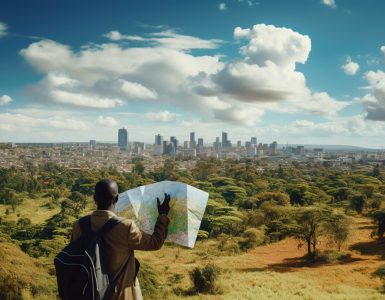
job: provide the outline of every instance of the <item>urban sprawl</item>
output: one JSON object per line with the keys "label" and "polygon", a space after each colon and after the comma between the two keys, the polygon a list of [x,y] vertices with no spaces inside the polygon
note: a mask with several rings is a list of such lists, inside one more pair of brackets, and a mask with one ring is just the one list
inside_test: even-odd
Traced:
{"label": "urban sprawl", "polygon": [[183,158],[179,164],[180,168],[191,169],[195,164],[196,158],[213,158],[236,159],[248,158],[265,161],[270,164],[278,165],[284,162],[294,161],[303,162],[319,162],[324,164],[349,170],[353,164],[372,164],[385,163],[385,151],[381,150],[350,149],[336,148],[306,147],[302,145],[289,145],[279,146],[277,142],[265,143],[258,142],[257,137],[252,137],[247,141],[238,141],[234,143],[230,140],[227,132],[222,132],[221,137],[217,137],[209,144],[204,142],[204,138],[196,138],[195,132],[191,132],[188,140],[180,143],[176,137],[172,135],[168,141],[160,134],[155,135],[154,143],[147,143],[135,141],[130,142],[126,128],[120,128],[118,132],[118,143],[97,142],[96,140],[80,143],[0,143],[0,168],[24,168],[28,165],[37,166],[50,162],[54,163],[60,166],[75,169],[93,169],[114,168],[122,172],[131,172],[133,165],[132,157],[142,157],[146,169],[150,170],[161,166],[167,157]]}

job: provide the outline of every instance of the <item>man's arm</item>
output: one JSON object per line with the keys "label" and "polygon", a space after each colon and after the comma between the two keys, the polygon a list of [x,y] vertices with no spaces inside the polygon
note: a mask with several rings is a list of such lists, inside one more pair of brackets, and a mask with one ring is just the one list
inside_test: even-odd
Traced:
{"label": "man's arm", "polygon": [[136,226],[133,221],[130,227],[128,237],[128,245],[130,249],[137,250],[144,250],[148,251],[155,250],[159,250],[162,246],[167,236],[169,220],[167,216],[162,214],[158,218],[154,230],[153,234],[148,234],[142,231]]}
{"label": "man's arm", "polygon": [[161,205],[158,197],[157,200],[158,211],[159,215],[156,222],[153,234],[148,234],[142,231],[132,222],[129,230],[128,239],[128,246],[134,250],[145,250],[149,251],[153,250],[157,250],[161,248],[167,236],[168,230],[169,220],[168,215],[170,208],[169,204],[170,200],[170,195],[165,194],[164,202]]}

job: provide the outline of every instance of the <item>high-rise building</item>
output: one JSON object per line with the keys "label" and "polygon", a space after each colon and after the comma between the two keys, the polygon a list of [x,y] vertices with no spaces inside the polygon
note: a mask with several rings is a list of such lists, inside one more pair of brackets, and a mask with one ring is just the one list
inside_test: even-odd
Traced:
{"label": "high-rise building", "polygon": [[257,137],[251,137],[251,144],[256,145],[257,145]]}
{"label": "high-rise building", "polygon": [[160,134],[156,134],[158,135],[155,135],[155,145],[162,145],[163,143],[163,138]]}
{"label": "high-rise building", "polygon": [[204,142],[203,138],[198,138],[198,148],[203,148],[203,144]]}
{"label": "high-rise building", "polygon": [[128,146],[128,134],[126,129],[124,128],[120,128],[118,132],[118,146],[121,151],[123,151],[127,150]]}
{"label": "high-rise building", "polygon": [[222,148],[227,148],[229,145],[228,137],[228,133],[226,132],[222,132]]}
{"label": "high-rise building", "polygon": [[214,143],[213,144],[213,148],[217,151],[219,151],[221,147],[221,145],[220,138],[218,137],[216,137],[216,139]]}
{"label": "high-rise building", "polygon": [[91,140],[90,139],[89,144],[90,149],[94,150],[96,147],[96,140]]}
{"label": "high-rise building", "polygon": [[195,133],[196,132],[190,132],[190,148],[196,148]]}
{"label": "high-rise building", "polygon": [[178,146],[178,141],[175,136],[171,136],[170,138],[170,142],[174,145],[174,149],[176,150]]}
{"label": "high-rise building", "polygon": [[174,148],[174,143],[167,141],[163,141],[163,154],[168,155],[175,155],[176,151],[175,146]]}
{"label": "high-rise building", "polygon": [[241,140],[237,141],[237,146],[238,148],[242,146],[242,142],[240,141]]}
{"label": "high-rise building", "polygon": [[276,141],[274,141],[274,142],[270,144],[269,149],[270,147],[270,153],[274,155],[277,153],[278,146]]}

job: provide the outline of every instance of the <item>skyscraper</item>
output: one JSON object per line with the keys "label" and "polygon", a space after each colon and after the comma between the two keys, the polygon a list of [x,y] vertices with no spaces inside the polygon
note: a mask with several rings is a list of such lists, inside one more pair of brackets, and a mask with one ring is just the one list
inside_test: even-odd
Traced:
{"label": "skyscraper", "polygon": [[221,147],[220,138],[218,137],[216,137],[216,139],[214,143],[213,144],[214,149],[217,151],[219,151]]}
{"label": "skyscraper", "polygon": [[118,147],[119,147],[121,151],[123,151],[127,150],[128,142],[128,134],[126,129],[124,128],[120,128],[118,132]]}
{"label": "skyscraper", "polygon": [[175,136],[171,136],[170,138],[170,142],[174,145],[174,149],[176,150],[178,146],[178,141]]}
{"label": "skyscraper", "polygon": [[251,137],[251,144],[256,145],[257,145],[257,137]]}
{"label": "skyscraper", "polygon": [[156,134],[158,135],[155,135],[155,145],[162,145],[163,143],[163,138],[160,134]]}
{"label": "skyscraper", "polygon": [[195,133],[196,132],[190,132],[190,148],[196,148]]}
{"label": "skyscraper", "polygon": [[226,132],[222,132],[222,148],[227,148],[229,146],[228,137],[228,133]]}
{"label": "skyscraper", "polygon": [[198,138],[198,146],[199,148],[203,148],[203,144],[204,142],[203,138]]}

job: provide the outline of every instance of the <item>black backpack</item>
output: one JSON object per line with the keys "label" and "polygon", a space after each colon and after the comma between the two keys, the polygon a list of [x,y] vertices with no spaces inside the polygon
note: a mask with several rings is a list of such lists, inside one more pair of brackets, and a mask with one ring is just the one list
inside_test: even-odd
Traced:
{"label": "black backpack", "polygon": [[91,230],[91,219],[89,215],[78,220],[81,231],[81,236],[77,239],[72,241],[55,257],[54,262],[57,278],[59,296],[63,300],[103,300],[110,299],[112,295],[116,292],[116,287],[117,281],[128,263],[129,257],[114,277],[110,275],[108,267],[107,255],[103,238],[102,236],[123,220],[123,219],[115,217],[110,218],[97,233]]}

